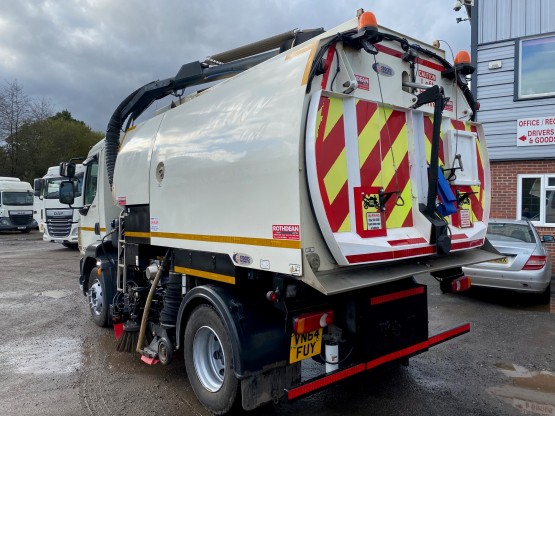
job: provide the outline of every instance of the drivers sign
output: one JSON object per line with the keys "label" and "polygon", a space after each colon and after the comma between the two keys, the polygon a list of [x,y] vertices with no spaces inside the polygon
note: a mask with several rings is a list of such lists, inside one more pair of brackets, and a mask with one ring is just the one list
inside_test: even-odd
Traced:
{"label": "drivers sign", "polygon": [[535,146],[548,145],[555,146],[555,116],[550,116],[546,117],[543,116],[526,119],[521,119],[517,120],[517,146]]}

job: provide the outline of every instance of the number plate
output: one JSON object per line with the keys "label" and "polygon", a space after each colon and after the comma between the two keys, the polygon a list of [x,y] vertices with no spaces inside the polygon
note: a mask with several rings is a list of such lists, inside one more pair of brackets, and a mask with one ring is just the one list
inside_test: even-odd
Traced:
{"label": "number plate", "polygon": [[290,348],[290,364],[320,354],[322,343],[322,328],[315,331],[302,334],[292,334]]}
{"label": "number plate", "polygon": [[503,264],[507,264],[508,262],[507,256],[502,258],[496,259],[495,260],[491,260],[492,263]]}

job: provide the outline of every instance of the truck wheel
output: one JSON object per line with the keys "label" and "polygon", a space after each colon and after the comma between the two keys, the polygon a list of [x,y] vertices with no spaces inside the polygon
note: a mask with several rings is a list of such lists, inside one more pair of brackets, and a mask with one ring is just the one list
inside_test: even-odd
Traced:
{"label": "truck wheel", "polygon": [[209,305],[203,304],[194,309],[186,325],[184,336],[184,355],[187,374],[194,392],[199,400],[207,409],[216,414],[226,414],[233,406],[237,398],[239,382],[234,373],[235,364],[232,346],[226,327],[213,307]]}
{"label": "truck wheel", "polygon": [[99,277],[96,266],[91,271],[88,283],[88,290],[87,295],[91,314],[94,322],[101,327],[108,327],[108,300],[106,296],[106,288],[104,275],[102,272]]}

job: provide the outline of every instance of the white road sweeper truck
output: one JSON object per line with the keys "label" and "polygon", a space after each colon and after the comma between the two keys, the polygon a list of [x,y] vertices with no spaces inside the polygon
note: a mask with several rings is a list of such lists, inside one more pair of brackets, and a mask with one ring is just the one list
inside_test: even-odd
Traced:
{"label": "white road sweeper truck", "polygon": [[[145,362],[169,363],[176,352],[182,352],[189,380],[198,399],[213,413],[227,413],[238,400],[247,411],[265,402],[305,395],[365,370],[404,363],[412,356],[469,331],[469,323],[429,337],[426,288],[413,277],[430,271],[447,291],[468,286],[460,266],[493,258],[485,239],[490,203],[489,167],[482,128],[473,118],[477,107],[466,81],[473,69],[464,57],[448,63],[443,51],[378,26],[372,13],[359,10],[357,17],[331,30],[296,30],[183,65],[175,77],[146,84],[123,99],[109,122],[105,140],[93,147],[84,163],[85,171],[79,238],[82,255],[80,282],[96,324],[115,327],[119,350],[137,351]],[[73,164],[63,164],[60,200],[70,206],[74,202]],[[139,124],[136,119],[155,101],[173,94],[170,104]]]}

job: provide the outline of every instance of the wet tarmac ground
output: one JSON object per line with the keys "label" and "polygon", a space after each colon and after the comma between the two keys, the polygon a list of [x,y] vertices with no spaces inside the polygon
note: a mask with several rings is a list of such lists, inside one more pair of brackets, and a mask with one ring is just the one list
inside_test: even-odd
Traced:
{"label": "wet tarmac ground", "polygon": [[[29,234],[5,233],[0,234],[0,323],[2,334],[0,345],[0,415],[208,415],[192,393],[180,356],[169,365],[146,366],[136,355],[116,352],[113,331],[96,327],[89,316],[87,303],[78,286],[80,252],[55,244],[44,242],[38,231]],[[298,401],[263,406],[248,415],[555,415],[555,302],[542,306],[532,297],[497,291],[473,289],[461,295],[442,295],[434,279],[427,276],[418,280],[428,285],[430,335],[467,322],[471,322],[471,332],[411,359],[409,366],[389,371],[366,372]],[[311,370],[308,362],[303,371]]]}

